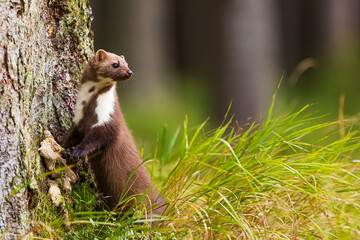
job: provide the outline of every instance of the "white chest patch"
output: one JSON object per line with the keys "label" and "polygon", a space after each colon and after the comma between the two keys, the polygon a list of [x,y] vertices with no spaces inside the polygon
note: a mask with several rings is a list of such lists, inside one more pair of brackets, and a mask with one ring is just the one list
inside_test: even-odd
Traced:
{"label": "white chest patch", "polygon": [[115,86],[116,85],[112,86],[110,90],[105,93],[102,94],[97,97],[97,105],[95,109],[95,113],[97,117],[98,122],[91,127],[96,127],[101,126],[105,124],[111,120],[111,116],[114,112],[115,95]]}
{"label": "white chest patch", "polygon": [[[90,82],[86,82],[81,85],[78,93],[77,98],[75,109],[75,115],[73,121],[76,124],[78,124],[83,117],[83,109],[84,105],[88,103],[88,102],[92,96],[98,89],[98,83],[89,81]],[[93,91],[89,92],[91,88],[95,88]]]}

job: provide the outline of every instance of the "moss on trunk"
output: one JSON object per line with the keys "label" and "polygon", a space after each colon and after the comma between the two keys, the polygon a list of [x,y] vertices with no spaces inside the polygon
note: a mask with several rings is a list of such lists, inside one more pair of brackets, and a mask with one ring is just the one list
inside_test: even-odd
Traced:
{"label": "moss on trunk", "polygon": [[44,171],[43,164],[37,152],[38,144],[44,129],[50,129],[55,135],[64,132],[69,127],[75,104],[75,95],[81,72],[88,59],[93,53],[93,37],[90,29],[91,21],[91,9],[87,0],[5,0],[0,2],[0,76],[0,218],[0,236],[6,239],[12,239],[24,234],[32,223],[31,212],[29,206],[33,191],[28,191],[29,186],[36,190],[36,184],[26,185],[30,180],[34,179]]}

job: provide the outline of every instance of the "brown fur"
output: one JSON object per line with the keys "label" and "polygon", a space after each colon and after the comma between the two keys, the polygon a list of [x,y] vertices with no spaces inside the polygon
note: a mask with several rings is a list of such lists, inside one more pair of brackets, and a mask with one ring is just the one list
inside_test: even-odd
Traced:
{"label": "brown fur", "polygon": [[[110,121],[99,127],[92,127],[97,121],[97,116],[94,111],[97,105],[97,97],[106,92],[118,81],[125,80],[129,78],[132,74],[123,56],[118,56],[114,54],[99,50],[86,66],[81,81],[81,85],[88,81],[101,82],[101,78],[110,78],[114,80],[110,84],[105,84],[95,95],[83,108],[83,117],[78,124],[74,126],[66,138],[65,147],[73,147],[71,154],[74,157],[94,156],[89,158],[90,164],[95,176],[99,191],[106,197],[107,204],[111,209],[115,208],[120,200],[135,194],[148,194],[148,198],[143,201],[147,207],[152,207],[155,203],[162,204],[162,198],[157,195],[152,186],[151,180],[146,168],[142,163],[131,133],[126,124],[118,102],[118,98],[115,90],[115,99],[114,110]],[[161,207],[152,212],[156,214],[161,215],[164,209]],[[118,63],[120,67],[116,68],[111,67],[113,63]],[[89,95],[96,89],[90,88]]]}

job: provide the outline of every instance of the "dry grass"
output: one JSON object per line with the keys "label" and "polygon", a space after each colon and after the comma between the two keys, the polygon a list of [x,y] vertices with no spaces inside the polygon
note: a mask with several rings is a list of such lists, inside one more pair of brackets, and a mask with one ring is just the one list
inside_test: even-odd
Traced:
{"label": "dry grass", "polygon": [[117,212],[95,212],[90,201],[95,201],[89,186],[82,186],[74,196],[75,205],[69,209],[71,226],[66,235],[65,239],[144,239],[151,234],[152,239],[355,239],[360,238],[360,211],[359,200],[360,194],[359,161],[355,159],[359,145],[358,133],[347,126],[346,120],[341,120],[341,138],[339,132],[339,122],[326,122],[314,124],[315,119],[317,123],[320,118],[307,113],[309,106],[291,114],[277,116],[273,112],[274,101],[266,118],[261,124],[252,124],[246,132],[238,133],[231,127],[231,120],[223,124],[213,131],[206,133],[204,129],[205,123],[193,131],[189,130],[186,117],[183,129],[170,136],[164,127],[163,135],[158,141],[158,145],[152,157],[145,157],[153,177],[160,183],[161,194],[167,199],[168,207],[158,228],[136,224],[145,221],[140,219],[145,209],[137,209],[136,214],[119,217]]}

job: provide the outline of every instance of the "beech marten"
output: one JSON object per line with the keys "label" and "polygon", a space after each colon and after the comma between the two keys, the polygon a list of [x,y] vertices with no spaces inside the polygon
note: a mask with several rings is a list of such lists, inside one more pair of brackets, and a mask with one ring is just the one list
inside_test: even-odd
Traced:
{"label": "beech marten", "polygon": [[[131,133],[126,124],[118,102],[116,90],[116,82],[129,79],[133,74],[129,67],[123,55],[119,56],[103,50],[98,50],[93,58],[90,59],[83,72],[81,80],[81,84],[78,92],[73,121],[73,125],[62,141],[65,148],[72,148],[70,155],[74,158],[83,158],[88,157],[92,169],[94,173],[98,189],[105,197],[107,206],[113,210],[118,204],[119,200],[124,199],[132,195],[137,195],[147,193],[147,197],[142,200],[149,211],[152,206],[152,214],[161,215],[164,209],[162,198],[153,189],[151,180],[146,168],[142,163]],[[133,201],[128,202],[131,205]]]}

